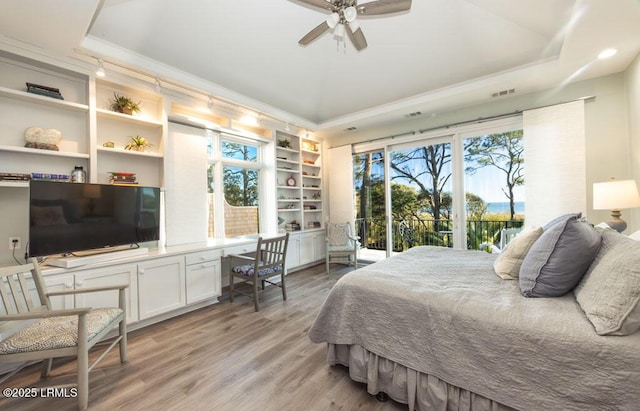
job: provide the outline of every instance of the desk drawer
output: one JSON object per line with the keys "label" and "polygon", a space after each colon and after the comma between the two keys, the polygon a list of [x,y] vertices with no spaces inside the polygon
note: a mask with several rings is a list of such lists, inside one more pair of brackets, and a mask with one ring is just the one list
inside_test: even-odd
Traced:
{"label": "desk drawer", "polygon": [[199,252],[191,253],[186,255],[186,265],[198,264],[206,261],[210,261],[218,259],[221,257],[222,253],[221,249],[213,249],[211,250],[206,250]]}
{"label": "desk drawer", "polygon": [[244,254],[248,253],[255,252],[256,248],[257,242],[256,243],[252,243],[234,246],[225,247],[224,250],[224,255],[227,256],[231,254]]}

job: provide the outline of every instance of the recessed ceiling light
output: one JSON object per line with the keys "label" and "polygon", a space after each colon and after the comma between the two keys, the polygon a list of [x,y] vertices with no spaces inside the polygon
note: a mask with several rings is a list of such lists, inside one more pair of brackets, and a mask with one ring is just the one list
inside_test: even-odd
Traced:
{"label": "recessed ceiling light", "polygon": [[605,59],[609,58],[613,56],[617,53],[617,50],[612,48],[608,48],[600,52],[598,56],[598,59]]}

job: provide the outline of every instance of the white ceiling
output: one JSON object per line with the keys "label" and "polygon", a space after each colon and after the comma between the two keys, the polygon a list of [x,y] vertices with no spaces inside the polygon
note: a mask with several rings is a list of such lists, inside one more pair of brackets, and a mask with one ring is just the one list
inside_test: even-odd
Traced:
{"label": "white ceiling", "polygon": [[[557,86],[562,83],[623,71],[640,51],[640,2],[636,0],[414,0],[410,11],[384,16],[359,17],[369,47],[359,52],[348,42],[339,44],[327,33],[307,46],[298,46],[298,40],[327,17],[327,12],[293,0],[19,0],[0,0],[0,34],[58,52],[74,54],[73,49],[123,65],[136,67],[161,78],[172,79],[195,86],[207,93],[251,107],[260,113],[326,133],[339,132],[350,126],[373,127],[406,120],[405,115],[413,111],[433,112],[489,101],[495,91],[515,89],[517,95]],[[597,53],[607,47],[616,47],[620,52],[610,60],[593,62]]]}

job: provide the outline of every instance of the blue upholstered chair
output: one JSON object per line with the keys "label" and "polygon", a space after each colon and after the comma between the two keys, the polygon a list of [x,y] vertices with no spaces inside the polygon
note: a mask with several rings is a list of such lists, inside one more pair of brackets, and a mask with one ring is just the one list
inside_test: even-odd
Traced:
{"label": "blue upholstered chair", "polygon": [[[283,236],[266,239],[260,237],[257,244],[256,252],[251,255],[230,255],[225,258],[224,264],[225,270],[228,270],[230,281],[230,302],[233,303],[235,293],[241,294],[246,296],[253,297],[256,312],[260,310],[259,301],[259,294],[258,283],[261,283],[261,289],[264,290],[265,286],[265,282],[280,287],[282,290],[283,301],[287,299],[285,282],[286,268],[286,254],[288,245],[289,233],[287,233]],[[252,294],[245,293],[236,289],[236,286],[241,283],[249,283],[252,287]],[[280,276],[280,283],[269,282],[269,278]],[[235,281],[236,277],[241,280],[236,285]]]}

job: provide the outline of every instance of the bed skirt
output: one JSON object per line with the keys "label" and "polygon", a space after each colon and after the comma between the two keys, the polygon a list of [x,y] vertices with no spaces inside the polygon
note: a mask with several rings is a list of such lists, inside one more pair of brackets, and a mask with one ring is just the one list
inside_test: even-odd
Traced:
{"label": "bed skirt", "polygon": [[397,402],[407,404],[410,411],[510,411],[514,409],[464,389],[451,385],[432,375],[422,373],[411,369],[368,351],[359,345],[328,344],[327,359],[330,365],[340,364],[349,368],[349,375],[352,380],[367,384],[367,393],[375,395],[382,391]]}

